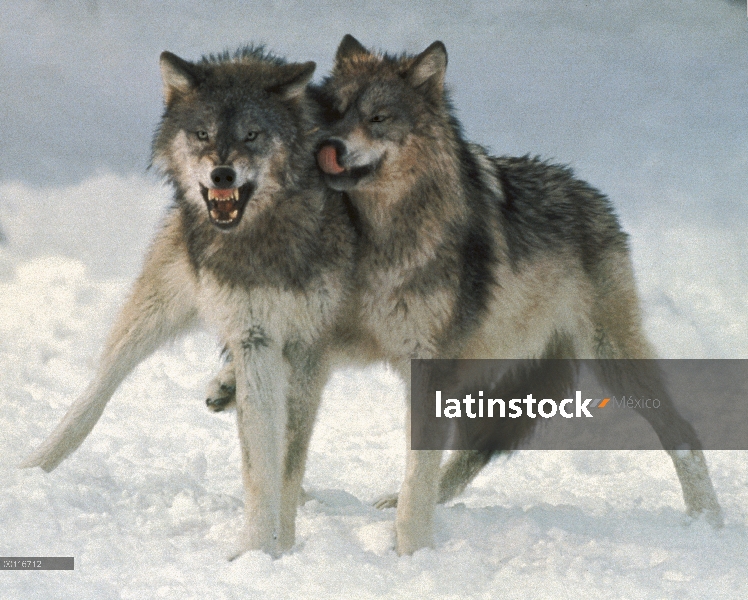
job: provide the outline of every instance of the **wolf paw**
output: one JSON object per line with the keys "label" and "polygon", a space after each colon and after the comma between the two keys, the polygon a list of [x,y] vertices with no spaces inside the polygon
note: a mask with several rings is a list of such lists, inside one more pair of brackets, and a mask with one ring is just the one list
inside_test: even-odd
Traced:
{"label": "wolf paw", "polygon": [[235,405],[235,387],[221,386],[218,394],[210,394],[206,399],[206,405],[208,409],[214,412],[221,412],[227,409],[233,408]]}
{"label": "wolf paw", "polygon": [[398,493],[390,493],[382,496],[375,501],[373,505],[376,509],[381,510],[389,508],[393,508],[397,507],[398,497]]}
{"label": "wolf paw", "polygon": [[209,385],[206,394],[206,405],[208,409],[214,412],[220,412],[224,410],[235,406],[235,398],[236,388],[235,383],[231,382],[221,381],[220,373]]}
{"label": "wolf paw", "polygon": [[206,392],[206,404],[209,410],[216,412],[220,412],[228,408],[232,408],[235,406],[236,384],[235,374],[230,353],[227,353],[226,362],[219,372],[208,385]]}

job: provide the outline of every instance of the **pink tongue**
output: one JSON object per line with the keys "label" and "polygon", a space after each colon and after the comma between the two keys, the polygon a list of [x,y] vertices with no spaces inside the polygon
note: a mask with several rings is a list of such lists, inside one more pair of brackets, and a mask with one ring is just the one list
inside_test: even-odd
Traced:
{"label": "pink tongue", "polygon": [[336,175],[345,171],[345,169],[338,164],[336,149],[333,145],[328,145],[322,147],[319,151],[317,157],[319,165],[323,172]]}

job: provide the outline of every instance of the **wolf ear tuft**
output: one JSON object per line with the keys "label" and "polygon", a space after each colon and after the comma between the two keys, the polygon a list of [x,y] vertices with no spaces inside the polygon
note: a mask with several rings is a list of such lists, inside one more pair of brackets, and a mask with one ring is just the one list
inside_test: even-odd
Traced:
{"label": "wolf ear tuft", "polygon": [[346,34],[343,38],[337,50],[335,60],[336,64],[346,60],[348,60],[356,56],[366,56],[370,55],[369,51],[357,40],[351,34]]}
{"label": "wolf ear tuft", "polygon": [[439,92],[443,91],[447,59],[447,53],[446,48],[441,41],[436,41],[415,58],[407,73],[407,78],[413,87],[419,87],[427,82],[434,84]]}
{"label": "wolf ear tuft", "polygon": [[195,88],[197,84],[197,78],[194,65],[182,59],[170,52],[165,51],[160,54],[160,66],[164,90],[164,95],[167,105],[176,94],[184,94]]}
{"label": "wolf ear tuft", "polygon": [[281,66],[282,71],[279,83],[275,83],[266,90],[272,93],[280,94],[282,98],[288,100],[299,97],[303,93],[315,70],[316,66],[316,62],[310,61],[303,63],[297,63]]}

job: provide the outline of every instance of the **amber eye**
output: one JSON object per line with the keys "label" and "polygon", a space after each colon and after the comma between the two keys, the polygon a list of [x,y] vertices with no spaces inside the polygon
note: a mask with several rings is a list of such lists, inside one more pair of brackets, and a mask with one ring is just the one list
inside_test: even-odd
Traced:
{"label": "amber eye", "polygon": [[247,142],[251,142],[255,140],[256,140],[259,135],[259,131],[252,131],[248,132],[246,137],[245,140]]}
{"label": "amber eye", "polygon": [[209,136],[208,135],[207,131],[203,130],[197,130],[196,133],[197,139],[203,141],[207,141]]}

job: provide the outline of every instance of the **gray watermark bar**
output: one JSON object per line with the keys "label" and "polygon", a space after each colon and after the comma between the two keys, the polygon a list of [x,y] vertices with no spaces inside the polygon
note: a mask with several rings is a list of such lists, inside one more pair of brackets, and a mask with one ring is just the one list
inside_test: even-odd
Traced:
{"label": "gray watermark bar", "polygon": [[0,570],[74,570],[74,557],[0,557]]}
{"label": "gray watermark bar", "polygon": [[492,454],[516,449],[585,450],[637,450],[644,449],[689,450],[748,450],[748,360],[688,359],[606,359],[541,359],[535,360],[411,360],[411,448],[415,450],[473,450]]}

